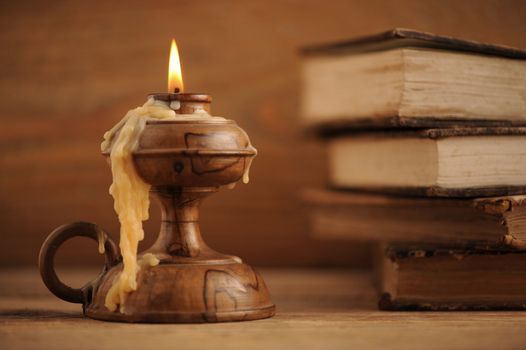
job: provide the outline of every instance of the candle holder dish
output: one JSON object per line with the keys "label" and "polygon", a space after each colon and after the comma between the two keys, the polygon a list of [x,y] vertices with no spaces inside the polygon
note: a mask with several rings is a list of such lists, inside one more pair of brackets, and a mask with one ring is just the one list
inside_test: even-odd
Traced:
{"label": "candle holder dish", "polygon": [[[156,242],[147,250],[138,254],[139,260],[144,254],[152,253],[161,261],[158,265],[140,269],[137,275],[137,289],[129,294],[125,302],[124,312],[108,310],[104,305],[106,294],[123,267],[117,246],[105,232],[95,224],[80,222],[62,226],[50,234],[42,246],[39,259],[39,268],[44,282],[51,292],[67,301],[82,304],[85,315],[91,318],[110,321],[171,323],[184,322],[215,322],[252,320],[274,316],[275,309],[263,279],[254,269],[237,257],[218,253],[206,245],[201,236],[199,225],[199,207],[203,199],[223,187],[240,181],[257,152],[251,145],[247,135],[233,120],[213,118],[183,119],[177,120],[149,120],[140,136],[137,148],[132,154],[136,171],[145,182],[152,185],[151,192],[159,201],[162,211],[161,229]],[[71,288],[59,280],[54,269],[54,256],[62,243],[75,236],[86,236],[105,245],[105,267],[97,278],[79,289]],[[177,107],[176,114],[210,113],[211,98],[204,94],[182,94],[154,94],[155,99],[166,101]]]}

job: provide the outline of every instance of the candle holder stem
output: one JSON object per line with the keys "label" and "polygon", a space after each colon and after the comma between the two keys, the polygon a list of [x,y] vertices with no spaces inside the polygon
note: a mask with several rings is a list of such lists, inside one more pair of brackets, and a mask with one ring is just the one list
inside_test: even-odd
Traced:
{"label": "candle holder stem", "polygon": [[194,263],[205,264],[236,262],[239,258],[219,253],[210,248],[202,238],[199,225],[199,216],[200,206],[203,200],[208,196],[216,192],[219,189],[215,187],[154,187],[151,192],[156,196],[160,204],[162,212],[160,233],[156,241],[151,248],[143,253],[154,253],[162,262],[169,263]]}

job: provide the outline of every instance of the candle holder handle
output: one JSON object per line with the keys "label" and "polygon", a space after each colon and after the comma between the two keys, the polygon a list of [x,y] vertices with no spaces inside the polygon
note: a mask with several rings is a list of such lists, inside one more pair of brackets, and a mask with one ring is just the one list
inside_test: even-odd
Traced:
{"label": "candle holder handle", "polygon": [[[66,224],[55,229],[46,239],[41,248],[39,256],[39,268],[42,279],[48,289],[56,296],[66,301],[74,303],[80,303],[86,306],[90,301],[92,288],[105,273],[110,268],[120,261],[118,248],[105,231],[93,223],[83,222],[74,222],[76,223]],[[70,239],[79,236],[90,238],[100,243],[104,243],[105,264],[103,270],[98,277],[88,283],[80,288],[73,288],[63,283],[58,277],[55,270],[54,259],[57,251],[64,242]]]}

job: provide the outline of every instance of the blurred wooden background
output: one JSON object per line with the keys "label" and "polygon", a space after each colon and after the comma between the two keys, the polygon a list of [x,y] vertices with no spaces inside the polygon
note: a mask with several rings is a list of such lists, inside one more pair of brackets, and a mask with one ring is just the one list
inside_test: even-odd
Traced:
{"label": "blurred wooden background", "polygon": [[[347,264],[361,266],[368,265],[368,251],[365,245],[315,241],[308,236],[307,215],[297,195],[300,188],[324,183],[323,153],[316,143],[302,139],[298,127],[298,46],[353,37],[399,26],[526,48],[526,1],[377,1],[284,1],[109,1],[92,1],[2,1],[0,5],[0,172],[0,265],[36,264],[38,249],[45,236],[58,225],[75,220],[95,221],[116,237],[119,227],[107,190],[111,180],[109,168],[99,153],[100,136],[130,109],[143,103],[148,92],[165,91],[169,42],[175,36],[181,51],[186,91],[212,93],[214,113],[234,119],[248,132],[259,151],[248,187],[240,184],[233,191],[223,191],[209,199],[202,211],[202,229],[209,244],[221,251],[240,255],[248,262],[261,265],[316,265]],[[65,263],[80,264],[97,260],[96,247],[81,240],[68,245],[61,258]],[[154,206],[151,220],[146,225],[148,245],[157,234],[159,213]]]}

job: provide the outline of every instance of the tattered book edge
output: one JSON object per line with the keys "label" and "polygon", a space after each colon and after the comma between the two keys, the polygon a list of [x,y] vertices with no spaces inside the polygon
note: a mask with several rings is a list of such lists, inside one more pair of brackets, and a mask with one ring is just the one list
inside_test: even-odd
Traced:
{"label": "tattered book edge", "polygon": [[389,293],[380,293],[378,304],[378,308],[383,311],[470,311],[513,310],[526,310],[526,298],[521,302],[499,303],[501,302],[475,303],[471,302],[468,300],[461,302],[442,302],[434,301],[424,302],[422,301],[418,302],[394,300]]}
{"label": "tattered book edge", "polygon": [[519,134],[526,134],[526,120],[506,120],[476,119],[465,119],[450,117],[431,117],[420,116],[411,117],[392,116],[388,117],[336,118],[329,121],[323,121],[303,122],[303,134],[307,137],[329,138],[373,132],[381,133],[383,131],[393,133],[407,134],[412,132],[423,137],[436,138],[452,136],[485,135],[489,134],[494,135],[505,135],[506,133]]}
{"label": "tattered book edge", "polygon": [[376,191],[370,192],[358,189],[332,188],[304,188],[299,192],[299,196],[304,203],[312,207],[347,207],[360,206],[365,204],[370,205],[387,205],[392,203],[415,204],[419,202],[428,202],[433,199],[433,203],[442,204],[453,202],[457,202],[463,205],[468,201],[476,209],[488,214],[501,215],[511,210],[515,207],[526,205],[526,194],[510,195],[474,198],[441,198],[431,199],[427,197],[403,196]]}
{"label": "tattered book edge", "polygon": [[348,54],[384,50],[392,48],[413,47],[418,47],[438,49],[465,52],[517,59],[526,59],[526,50],[498,44],[486,43],[443,35],[439,35],[427,32],[403,28],[394,28],[394,29],[371,35],[362,36],[342,41],[307,46],[300,49],[300,53],[305,56],[343,53]]}
{"label": "tattered book edge", "polygon": [[434,197],[451,198],[465,198],[488,197],[499,197],[517,195],[521,195],[526,193],[526,185],[514,186],[473,187],[457,188],[446,188],[438,186],[424,187],[412,187],[364,186],[357,187],[349,186],[343,186],[329,185],[328,188],[337,191],[352,191],[366,193],[380,193],[394,195]]}

